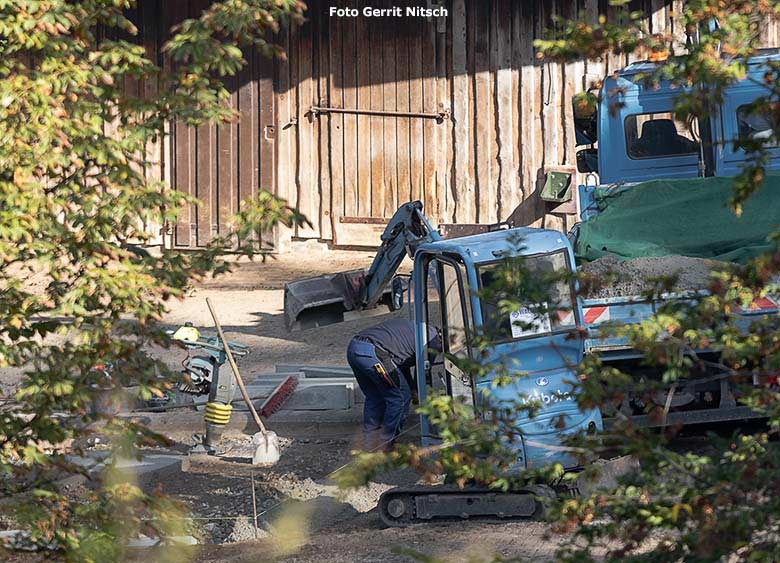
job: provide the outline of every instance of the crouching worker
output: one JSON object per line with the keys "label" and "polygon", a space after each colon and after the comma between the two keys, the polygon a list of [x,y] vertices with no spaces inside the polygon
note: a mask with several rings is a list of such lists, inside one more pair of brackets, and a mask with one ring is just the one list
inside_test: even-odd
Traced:
{"label": "crouching worker", "polygon": [[[367,439],[364,448],[371,449],[382,443],[387,450],[400,432],[407,417],[415,384],[411,370],[415,363],[415,327],[412,321],[401,319],[392,319],[363,330],[352,339],[347,350],[347,360],[365,397],[363,427]],[[429,325],[427,349],[441,352],[441,341],[436,328]]]}

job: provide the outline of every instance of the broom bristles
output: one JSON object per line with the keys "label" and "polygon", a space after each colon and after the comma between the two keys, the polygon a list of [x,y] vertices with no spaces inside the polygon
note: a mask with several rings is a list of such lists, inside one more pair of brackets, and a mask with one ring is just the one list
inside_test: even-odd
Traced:
{"label": "broom bristles", "polygon": [[267,399],[263,403],[260,410],[260,415],[266,418],[278,411],[293,393],[299,382],[297,376],[288,376],[283,382],[278,385]]}

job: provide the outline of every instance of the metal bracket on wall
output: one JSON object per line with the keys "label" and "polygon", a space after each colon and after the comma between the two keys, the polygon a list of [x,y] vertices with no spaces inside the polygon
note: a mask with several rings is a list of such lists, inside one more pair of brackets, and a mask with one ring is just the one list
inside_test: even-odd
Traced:
{"label": "metal bracket on wall", "polygon": [[435,119],[439,124],[445,120],[450,118],[449,110],[444,110],[435,113],[427,112],[414,112],[387,110],[379,110],[348,108],[335,108],[320,106],[311,106],[310,111],[314,116],[318,116],[322,114],[332,113],[379,116],[388,117],[404,117],[430,119]]}

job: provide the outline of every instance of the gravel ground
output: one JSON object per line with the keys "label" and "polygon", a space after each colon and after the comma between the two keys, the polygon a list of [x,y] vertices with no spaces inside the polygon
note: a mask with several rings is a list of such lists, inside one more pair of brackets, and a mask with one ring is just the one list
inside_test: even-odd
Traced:
{"label": "gravel ground", "polygon": [[[532,561],[552,560],[555,548],[566,538],[560,536],[548,537],[548,525],[537,522],[513,522],[502,524],[470,522],[383,529],[375,507],[381,493],[394,486],[416,484],[417,476],[409,470],[387,473],[361,489],[342,494],[328,477],[331,471],[349,462],[354,440],[349,436],[339,439],[300,439],[284,440],[285,447],[279,465],[269,469],[253,468],[249,462],[246,437],[232,435],[226,438],[234,447],[221,458],[195,457],[185,478],[164,484],[166,492],[188,504],[202,531],[200,547],[182,550],[194,560],[207,562],[270,561],[298,563],[363,561],[382,563],[415,561],[412,557],[396,552],[401,547],[424,554],[445,557],[451,562],[464,561],[473,556],[523,556]],[[251,480],[254,476],[258,510],[262,528],[256,537],[252,519]],[[158,560],[147,551],[135,555],[132,561]]]}
{"label": "gravel ground", "polygon": [[[638,295],[653,288],[651,278],[668,277],[674,275],[679,276],[674,288],[679,291],[706,289],[712,269],[723,269],[729,265],[716,261],[699,258],[680,256],[652,257],[620,260],[613,256],[606,256],[579,267],[579,269],[593,279],[594,283],[587,296],[589,298],[605,298]],[[609,280],[602,285],[597,282],[600,280]]]}
{"label": "gravel ground", "polygon": [[[548,526],[537,522],[490,524],[470,522],[382,529],[375,507],[379,495],[390,486],[415,484],[416,476],[408,471],[383,475],[365,488],[342,497],[327,475],[349,461],[360,432],[357,424],[352,431],[322,439],[313,436],[286,438],[282,428],[278,428],[284,450],[279,464],[269,470],[252,467],[249,435],[228,435],[232,448],[219,458],[194,457],[184,477],[162,483],[165,491],[186,503],[199,528],[199,538],[205,545],[180,549],[174,554],[190,560],[218,563],[272,561],[299,563],[364,561],[385,563],[413,561],[411,557],[394,552],[399,546],[453,561],[465,561],[473,555],[488,561],[493,554],[526,558],[530,561],[551,561],[556,547],[567,538],[560,536],[547,537]],[[289,255],[268,262],[243,265],[237,272],[197,285],[185,300],[174,302],[165,322],[174,326],[189,320],[206,332],[213,327],[204,299],[211,296],[229,338],[251,346],[252,353],[239,363],[246,378],[272,370],[277,363],[344,364],[344,351],[351,336],[358,330],[377,321],[377,317],[351,321],[318,329],[289,334],[283,326],[283,281],[368,266],[372,253],[320,251]],[[585,270],[598,275],[617,267],[629,280],[623,290],[635,294],[639,277],[667,274],[676,267],[683,270],[685,288],[698,285],[709,274],[710,263],[696,259],[644,259],[637,268],[633,261],[611,264],[606,258],[588,265]],[[171,561],[171,553],[142,549],[129,560],[138,562]],[[256,503],[260,519],[277,533],[269,536],[264,528],[256,537],[253,521],[252,476],[255,482]],[[185,451],[192,441],[187,431],[175,428],[175,418],[168,432],[178,444],[177,451]],[[19,381],[19,373],[0,369],[0,386],[10,389]],[[184,352],[155,351],[174,366],[184,358]],[[24,563],[44,560],[37,555],[13,554],[10,560]]]}

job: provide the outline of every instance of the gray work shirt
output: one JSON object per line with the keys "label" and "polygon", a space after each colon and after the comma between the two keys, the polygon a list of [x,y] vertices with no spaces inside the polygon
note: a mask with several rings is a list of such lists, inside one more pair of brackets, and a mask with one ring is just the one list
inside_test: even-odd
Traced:
{"label": "gray work shirt", "polygon": [[[388,352],[399,367],[407,368],[413,366],[415,359],[415,326],[413,322],[405,319],[392,319],[364,329],[355,336],[373,343]],[[435,327],[428,325],[428,342],[425,347],[440,351],[441,345],[437,338],[437,331]]]}

